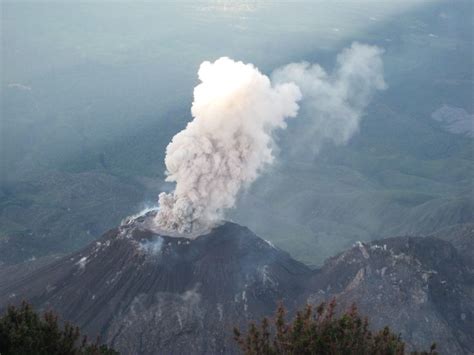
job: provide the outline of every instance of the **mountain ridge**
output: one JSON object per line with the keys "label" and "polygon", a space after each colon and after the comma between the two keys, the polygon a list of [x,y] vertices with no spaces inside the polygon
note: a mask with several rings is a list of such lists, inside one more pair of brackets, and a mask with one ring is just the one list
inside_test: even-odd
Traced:
{"label": "mountain ridge", "polygon": [[474,306],[471,300],[474,292],[472,271],[449,242],[431,237],[395,237],[368,243],[357,243],[351,248],[327,260],[321,268],[314,270],[295,260],[287,253],[258,237],[247,228],[231,222],[221,224],[208,233],[193,239],[158,234],[149,229],[152,213],[123,223],[80,251],[44,264],[36,270],[17,271],[15,280],[10,279],[0,282],[0,308],[26,298],[40,309],[54,308],[64,319],[75,322],[90,336],[100,335],[102,339],[123,353],[153,354],[159,351],[172,354],[237,353],[232,337],[233,326],[246,326],[249,321],[272,315],[278,303],[282,302],[291,314],[306,303],[314,304],[336,298],[342,309],[355,302],[363,314],[367,314],[375,327],[388,325],[401,334],[410,348],[425,348],[437,340],[441,351],[456,354],[468,353],[474,349],[474,340],[468,331],[473,324]]}

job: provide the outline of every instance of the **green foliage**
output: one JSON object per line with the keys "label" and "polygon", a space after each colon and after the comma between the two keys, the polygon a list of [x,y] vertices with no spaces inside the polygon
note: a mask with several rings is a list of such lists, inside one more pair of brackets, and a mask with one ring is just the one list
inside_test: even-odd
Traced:
{"label": "green foliage", "polygon": [[[400,336],[395,334],[387,327],[375,332],[370,331],[367,318],[363,319],[358,313],[355,306],[338,318],[335,314],[336,303],[334,300],[328,305],[321,303],[314,314],[313,308],[309,305],[302,311],[297,312],[295,319],[290,323],[285,322],[285,310],[281,304],[278,308],[272,326],[267,318],[264,318],[259,326],[254,323],[250,324],[247,334],[243,334],[235,327],[234,332],[234,337],[245,355],[267,355],[286,354],[290,355],[321,354],[338,354],[383,355],[387,354],[400,355],[405,354],[405,345]],[[413,353],[421,355],[432,354],[437,354],[435,350],[435,344],[433,344],[429,352]]]}
{"label": "green foliage", "polygon": [[5,355],[22,355],[26,354],[33,355],[77,355],[81,354],[86,355],[113,355],[119,353],[103,345],[99,345],[98,340],[94,343],[88,343],[86,336],[81,337],[79,328],[68,323],[61,326],[58,321],[58,317],[51,311],[45,312],[42,317],[33,310],[32,306],[25,302],[23,302],[20,307],[9,306],[6,312],[0,319],[0,354]]}

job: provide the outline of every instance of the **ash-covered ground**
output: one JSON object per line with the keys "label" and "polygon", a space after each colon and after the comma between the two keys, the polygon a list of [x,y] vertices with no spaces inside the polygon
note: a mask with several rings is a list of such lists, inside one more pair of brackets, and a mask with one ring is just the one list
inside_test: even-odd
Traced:
{"label": "ash-covered ground", "polygon": [[[458,354],[469,353],[474,350],[474,340],[471,330],[474,325],[473,283],[474,277],[473,269],[463,256],[466,251],[456,249],[449,242],[434,238],[396,237],[369,243],[357,243],[350,249],[328,260],[322,268],[314,270],[295,260],[288,254],[252,233],[248,228],[227,221],[203,235],[188,238],[176,234],[171,236],[151,228],[155,211],[150,211],[145,215],[124,221],[120,227],[111,230],[79,252],[58,259],[37,261],[35,266],[29,263],[6,267],[0,270],[0,307],[27,299],[40,309],[54,309],[65,319],[79,324],[90,337],[96,335],[123,353],[146,354],[168,353],[179,354],[201,354],[234,353],[236,348],[232,338],[232,328],[272,314],[280,300],[291,312],[307,303],[315,304],[335,297],[343,308],[355,302],[377,327],[388,325],[401,334],[411,347],[426,348],[436,340],[442,353]],[[458,245],[464,245],[473,239],[472,230],[457,237]]]}

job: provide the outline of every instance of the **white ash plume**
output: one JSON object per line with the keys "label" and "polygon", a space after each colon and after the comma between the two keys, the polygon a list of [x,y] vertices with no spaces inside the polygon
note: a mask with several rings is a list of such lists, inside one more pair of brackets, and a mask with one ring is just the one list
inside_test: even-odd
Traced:
{"label": "white ash plume", "polygon": [[202,62],[198,74],[201,83],[194,88],[194,100],[191,111],[194,118],[185,129],[174,136],[166,151],[167,181],[176,182],[176,189],[171,193],[160,193],[159,198],[159,211],[155,220],[160,228],[181,233],[190,233],[210,227],[222,218],[224,210],[234,206],[238,192],[253,182],[267,165],[273,163],[272,147],[273,143],[272,134],[276,128],[286,128],[285,118],[296,116],[301,95],[299,88],[294,83],[281,83],[273,86],[268,77],[262,74],[253,65],[235,61],[224,57],[213,62]]}
{"label": "white ash plume", "polygon": [[272,82],[252,65],[234,61],[228,58],[221,58],[213,63],[207,62],[202,63],[198,73],[201,83],[194,89],[194,100],[191,111],[194,118],[184,130],[175,135],[168,146],[165,160],[168,181],[177,183],[172,193],[161,193],[159,197],[160,206],[155,221],[159,228],[173,232],[195,234],[210,227],[222,218],[225,210],[234,206],[238,192],[252,183],[273,160],[272,148],[274,144],[272,134],[276,128],[286,128],[285,118],[297,116],[298,102],[303,94],[302,113],[307,119],[298,134],[298,143],[317,152],[323,143],[330,140],[336,144],[344,144],[358,131],[360,120],[375,91],[387,88],[383,76],[382,49],[354,42],[351,47],[344,50],[337,56],[337,66],[333,73],[329,74],[317,64],[303,63],[292,63],[276,70],[272,76]]}
{"label": "white ash plume", "polygon": [[[333,73],[329,74],[319,65],[306,62],[292,63],[276,70],[272,75],[272,81],[276,83],[285,82],[293,82],[298,85],[303,95],[300,116],[304,116],[296,133],[300,143],[299,147],[306,149],[310,146],[316,153],[325,142],[330,141],[338,145],[345,144],[358,131],[360,122],[365,109],[376,91],[385,89],[386,85],[383,75],[382,49],[377,47],[358,43],[353,43],[350,47],[343,50],[337,57],[337,64]],[[297,153],[302,152],[297,146]]]}

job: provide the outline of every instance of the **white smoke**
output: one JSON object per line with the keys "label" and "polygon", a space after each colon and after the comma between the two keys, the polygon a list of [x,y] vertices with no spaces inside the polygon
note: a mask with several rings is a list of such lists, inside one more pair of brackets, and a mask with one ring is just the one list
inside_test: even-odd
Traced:
{"label": "white smoke", "polygon": [[304,135],[311,138],[311,146],[317,150],[324,141],[330,140],[338,144],[344,144],[357,130],[364,110],[375,91],[386,87],[383,76],[382,50],[377,47],[354,43],[351,47],[342,51],[337,58],[337,67],[332,75],[327,74],[318,64],[303,63],[292,63],[273,72],[272,81],[251,64],[236,62],[228,58],[220,58],[213,63],[205,62],[201,64],[198,74],[201,83],[194,89],[194,100],[191,111],[194,118],[185,129],[174,136],[166,151],[167,181],[177,183],[174,192],[159,194],[159,209],[155,220],[159,227],[169,231],[183,233],[195,233],[212,226],[222,218],[225,210],[234,206],[238,192],[253,182],[267,165],[271,164],[274,158],[272,151],[273,143],[272,134],[276,128],[286,128],[285,118],[296,116],[299,108],[298,103],[303,93],[303,109],[306,115],[311,117],[310,124],[304,128]]}
{"label": "white smoke", "polygon": [[287,65],[274,71],[272,75],[272,81],[276,83],[283,82],[295,82],[299,87],[303,95],[303,100],[301,104],[301,115],[307,117],[297,133],[299,140],[309,144],[302,145],[316,151],[327,141],[331,141],[338,145],[344,144],[358,131],[360,122],[365,109],[374,93],[378,90],[384,90],[386,86],[383,75],[382,49],[375,46],[353,43],[350,47],[345,49],[338,55],[336,67],[332,74],[328,74],[324,69],[317,64],[311,64],[307,62],[293,63]]}
{"label": "white smoke", "polygon": [[285,118],[296,116],[301,93],[297,86],[291,83],[272,84],[267,76],[263,75],[253,65],[234,61],[228,58],[220,58],[213,63],[205,62],[201,64],[198,75],[201,82],[194,90],[194,100],[191,111],[194,118],[185,129],[174,136],[166,151],[167,181],[177,183],[173,193],[161,193],[159,197],[160,208],[156,220],[159,227],[168,230],[188,233],[209,227],[222,218],[224,210],[233,206],[240,189],[247,186],[255,180],[264,168],[273,161],[272,147],[273,143],[272,134],[275,129],[286,127]]}

